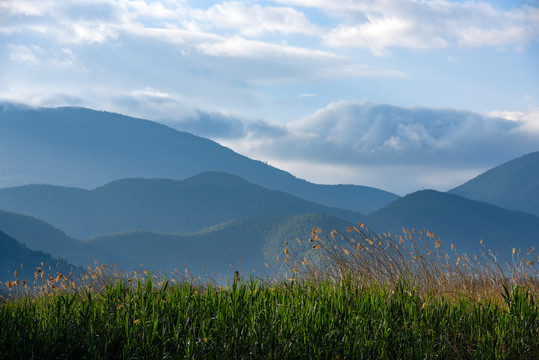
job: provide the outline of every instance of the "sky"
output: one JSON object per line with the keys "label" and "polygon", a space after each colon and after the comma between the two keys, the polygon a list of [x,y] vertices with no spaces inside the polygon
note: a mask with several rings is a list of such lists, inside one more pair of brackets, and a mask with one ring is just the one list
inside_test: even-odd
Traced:
{"label": "sky", "polygon": [[373,186],[402,195],[425,188],[446,191],[503,162],[539,149],[539,0],[450,1],[446,0],[283,0],[266,1],[112,0],[0,0],[0,100],[39,106],[80,106],[115,112],[157,121],[216,141],[254,159],[261,160],[312,182],[332,184],[342,183]]}

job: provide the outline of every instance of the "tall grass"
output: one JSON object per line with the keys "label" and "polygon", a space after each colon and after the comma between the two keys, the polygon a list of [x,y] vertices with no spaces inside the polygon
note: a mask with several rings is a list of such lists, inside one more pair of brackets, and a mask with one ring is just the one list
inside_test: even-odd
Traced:
{"label": "tall grass", "polygon": [[22,282],[11,284],[12,295],[0,304],[0,358],[15,359],[73,358],[82,359],[208,359],[416,359],[435,358],[478,359],[535,359],[539,351],[539,309],[536,303],[537,285],[537,269],[533,251],[502,264],[486,251],[483,257],[464,257],[454,253],[446,256],[441,245],[433,234],[408,231],[402,237],[388,234],[376,235],[361,225],[342,234],[335,231],[326,236],[316,228],[311,239],[297,242],[296,248],[288,245],[281,260],[285,267],[279,280],[249,278],[244,281],[236,277],[223,287],[214,282],[202,282],[184,277],[161,282],[150,274],[122,274],[110,268],[97,266],[80,278],[38,276],[41,285],[37,291],[21,290]]}
{"label": "tall grass", "polygon": [[425,230],[403,229],[403,234],[389,233],[378,234],[372,231],[364,224],[360,222],[359,226],[349,227],[344,233],[334,230],[328,235],[318,228],[313,229],[311,236],[306,243],[298,239],[294,247],[287,243],[281,261],[284,266],[280,268],[287,278],[305,278],[317,281],[329,279],[336,282],[345,280],[361,286],[377,286],[393,288],[403,282],[412,283],[415,288],[425,294],[449,297],[497,298],[501,300],[503,287],[514,288],[518,286],[527,289],[536,294],[539,292],[539,264],[535,249],[527,249],[523,252],[514,248],[509,255],[491,252],[480,239],[483,250],[480,254],[459,254],[453,243],[448,247],[452,250],[447,251],[440,240],[432,232]]}

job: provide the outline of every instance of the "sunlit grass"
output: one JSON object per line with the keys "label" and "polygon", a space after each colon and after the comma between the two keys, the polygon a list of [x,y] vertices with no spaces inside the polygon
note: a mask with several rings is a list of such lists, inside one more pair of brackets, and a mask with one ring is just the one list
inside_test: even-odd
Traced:
{"label": "sunlit grass", "polygon": [[97,265],[81,276],[49,276],[38,271],[32,286],[17,279],[9,283],[10,295],[3,299],[0,308],[0,353],[7,358],[111,358],[278,359],[415,359],[435,358],[492,359],[535,359],[539,351],[539,311],[536,301],[538,274],[534,251],[510,254],[504,263],[487,250],[477,257],[460,255],[453,250],[447,256],[440,241],[433,233],[405,230],[404,235],[374,234],[361,224],[343,234],[334,231],[327,236],[317,228],[310,238],[287,244],[279,261],[279,272],[263,279],[254,278],[242,279],[238,273],[226,284],[194,278],[186,271],[166,281],[149,273],[122,274],[113,268]]}
{"label": "sunlit grass", "polygon": [[478,240],[483,250],[480,254],[460,254],[454,244],[450,244],[448,252],[440,239],[433,233],[427,230],[403,229],[402,234],[390,233],[376,234],[364,224],[360,222],[359,226],[348,227],[344,233],[334,230],[327,234],[318,228],[313,229],[311,237],[306,241],[297,238],[297,243],[287,243],[281,258],[276,258],[281,264],[279,270],[288,278],[310,279],[314,281],[329,280],[336,282],[344,281],[363,286],[378,286],[392,288],[403,282],[411,283],[419,292],[432,296],[457,297],[464,296],[475,299],[488,298],[502,299],[502,287],[514,288],[518,286],[528,289],[537,295],[539,291],[539,261],[534,248],[521,250],[513,248],[510,254],[496,253],[487,248],[484,240]]}

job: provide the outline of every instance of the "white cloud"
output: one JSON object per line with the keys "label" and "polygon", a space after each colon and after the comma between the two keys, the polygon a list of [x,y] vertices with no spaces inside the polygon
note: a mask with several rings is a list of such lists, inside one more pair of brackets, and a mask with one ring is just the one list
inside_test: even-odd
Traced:
{"label": "white cloud", "polygon": [[51,60],[51,64],[56,67],[61,68],[66,68],[79,69],[85,72],[87,71],[83,64],[76,57],[71,49],[67,48],[62,48],[60,52],[54,56]]}
{"label": "white cloud", "polygon": [[518,121],[520,119],[524,116],[524,113],[520,111],[509,111],[505,110],[503,111],[492,111],[488,113],[488,117],[489,116],[493,118],[502,118],[508,120],[514,121]]}
{"label": "white cloud", "polygon": [[296,34],[316,35],[321,33],[322,29],[310,22],[303,13],[289,7],[263,7],[259,5],[252,5],[248,3],[237,1],[233,1],[214,5],[210,9],[203,11],[199,11],[193,12],[195,19],[203,24],[200,25],[210,29],[231,29],[236,30],[241,34],[245,36],[252,36],[256,37],[267,33]]}
{"label": "white cloud", "polygon": [[488,116],[495,118],[500,118],[515,122],[518,126],[517,131],[539,134],[539,109],[532,109],[527,112],[517,111],[493,111],[488,113]]}
{"label": "white cloud", "polygon": [[297,98],[300,99],[312,97],[315,97],[319,95],[315,93],[302,93],[298,95]]}
{"label": "white cloud", "polygon": [[[290,7],[276,7],[262,6],[248,2],[223,2],[204,10],[190,8],[185,3],[176,1],[158,1],[147,3],[143,1],[125,0],[85,0],[69,2],[51,1],[48,7],[41,6],[38,2],[30,2],[28,7],[10,6],[8,16],[12,20],[2,31],[8,33],[14,31],[47,39],[48,46],[64,48],[66,44],[87,45],[104,45],[111,42],[120,45],[151,38],[154,46],[176,45],[178,52],[187,56],[194,53],[214,57],[224,57],[259,61],[257,75],[258,80],[264,77],[271,81],[291,80],[296,70],[300,80],[316,78],[339,77],[403,77],[407,75],[396,69],[376,67],[360,64],[349,58],[324,50],[317,46],[304,46],[290,45],[279,36],[294,34],[308,35],[315,39],[324,32],[320,27],[310,22],[303,13]],[[278,34],[277,38],[271,40],[259,38],[267,34]],[[157,55],[147,54],[149,58]]]}
{"label": "white cloud", "polygon": [[39,46],[35,45],[30,45],[30,46],[14,44],[8,44],[9,56],[12,61],[19,62],[26,62],[35,63],[39,62],[38,59],[43,54],[43,50]]}
{"label": "white cloud", "polygon": [[203,43],[197,46],[200,52],[206,55],[245,58],[266,58],[269,56],[311,56],[337,58],[337,56],[329,53],[297,47],[273,44],[260,41],[248,40],[239,36],[235,36],[231,38],[222,39],[218,42],[209,43]]}
{"label": "white cloud", "polygon": [[339,47],[352,46],[356,47],[367,48],[372,51],[375,55],[381,56],[390,55],[389,47],[403,47],[415,49],[440,48],[448,46],[448,42],[439,36],[435,36],[428,38],[424,37],[425,30],[412,21],[404,18],[393,17],[369,18],[368,22],[357,26],[341,25],[326,35],[325,40],[328,45]]}
{"label": "white cloud", "polygon": [[323,37],[328,46],[365,48],[380,56],[391,55],[390,49],[394,47],[417,49],[445,48],[450,46],[473,47],[513,47],[521,50],[528,42],[539,40],[539,8],[528,6],[507,10],[498,9],[485,2],[454,2],[442,0],[434,1],[403,0],[367,1],[343,1],[321,0],[314,1],[296,0],[281,0],[277,2],[285,4],[320,8],[344,20]]}
{"label": "white cloud", "polygon": [[[537,41],[539,37],[539,8],[527,6],[510,10],[498,9],[485,2],[466,2],[403,0],[365,1],[337,1],[329,0],[307,1],[298,0],[278,1],[286,6],[262,6],[254,2],[240,1],[225,1],[216,4],[207,9],[195,9],[180,1],[97,0],[59,1],[28,1],[0,2],[6,25],[0,25],[1,33],[30,31],[52,33],[63,42],[99,44],[117,40],[121,33],[141,28],[151,33],[158,29],[218,35],[226,43],[238,37],[260,37],[267,34],[300,34],[323,40],[328,45],[334,47],[356,47],[370,49],[375,55],[389,55],[392,47],[400,47],[416,49],[437,48],[452,46],[477,47],[485,46],[521,48],[531,41]],[[300,9],[292,6],[316,7],[340,19],[336,25],[314,24]]]}
{"label": "white cloud", "polygon": [[20,16],[42,16],[48,12],[51,8],[55,8],[57,3],[56,1],[36,0],[28,0],[24,1],[4,1],[0,2],[0,9],[2,13],[11,15]]}
{"label": "white cloud", "polygon": [[110,25],[106,24],[98,24],[87,22],[77,22],[79,23],[70,24],[72,31],[66,38],[64,35],[64,42],[82,43],[97,44],[102,44],[109,41],[114,40],[118,38],[118,33]]}
{"label": "white cloud", "polygon": [[243,153],[259,158],[263,156],[284,161],[298,161],[336,165],[373,166],[380,164],[387,166],[428,166],[469,168],[486,167],[524,153],[539,150],[539,132],[533,133],[527,131],[533,124],[537,125],[539,120],[536,112],[520,116],[517,121],[480,115],[472,112],[447,109],[415,108],[407,108],[366,102],[362,103],[339,102],[331,104],[308,117],[287,125],[286,131],[276,138],[274,133],[266,138],[263,133],[257,133],[253,143],[248,136],[231,146]]}
{"label": "white cloud", "polygon": [[53,53],[46,51],[39,46],[32,45],[8,44],[9,57],[11,61],[27,63],[35,65],[43,65],[49,68],[72,69],[79,69],[86,72],[84,65],[80,62],[69,48],[63,48]]}
{"label": "white cloud", "polygon": [[444,191],[459,185],[489,168],[527,153],[539,150],[539,112],[494,112],[486,116],[471,112],[448,109],[408,108],[365,102],[361,103],[337,102],[319,110],[312,115],[274,131],[261,126],[257,132],[244,131],[233,136],[211,134],[212,138],[233,149],[254,158],[268,161],[273,165],[291,172],[297,176],[319,183],[349,183],[373,186],[403,194],[423,188],[432,188]]}

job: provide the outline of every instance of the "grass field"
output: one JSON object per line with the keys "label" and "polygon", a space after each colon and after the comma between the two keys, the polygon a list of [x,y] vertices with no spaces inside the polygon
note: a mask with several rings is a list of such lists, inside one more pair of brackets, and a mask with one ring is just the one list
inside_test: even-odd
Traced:
{"label": "grass field", "polygon": [[213,282],[187,278],[164,281],[149,274],[114,274],[105,267],[97,266],[75,282],[70,276],[46,276],[43,271],[35,271],[35,287],[24,286],[20,280],[8,283],[11,295],[3,299],[0,308],[0,354],[9,359],[47,359],[56,358],[91,359],[185,359],[465,359],[536,359],[539,352],[539,309],[536,303],[538,279],[535,251],[516,252],[504,264],[487,251],[479,257],[445,253],[435,234],[404,230],[404,236],[372,234],[364,225],[350,229],[346,235],[334,232],[326,236],[317,228],[310,239],[287,245],[279,262],[282,266],[278,273],[263,279],[251,278],[230,281],[226,287]]}

